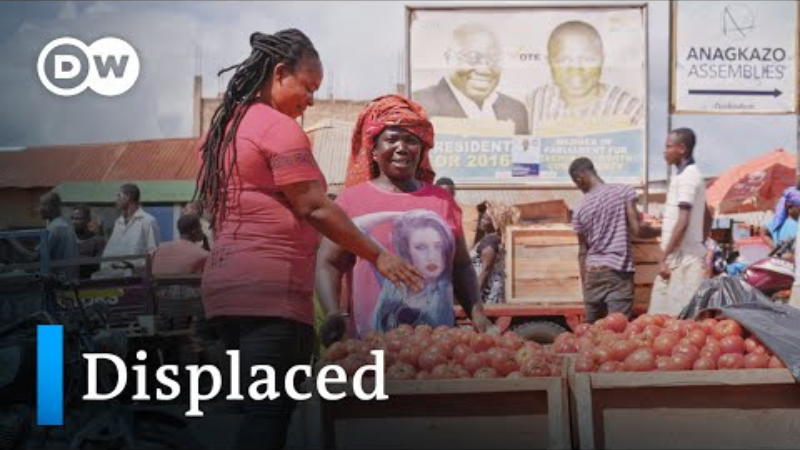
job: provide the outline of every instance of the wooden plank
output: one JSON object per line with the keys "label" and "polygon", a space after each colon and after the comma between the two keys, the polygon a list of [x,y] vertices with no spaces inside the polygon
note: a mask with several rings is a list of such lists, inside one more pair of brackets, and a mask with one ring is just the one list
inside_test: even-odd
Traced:
{"label": "wooden plank", "polygon": [[[571,442],[569,412],[569,406],[567,378],[560,378],[558,386],[553,385],[547,389],[548,401],[548,411],[549,443],[548,448],[553,449],[562,449],[566,450],[571,448]],[[567,370],[567,365],[565,365],[563,370]]]}
{"label": "wooden plank", "polygon": [[571,388],[574,392],[575,408],[577,414],[579,445],[581,449],[595,449],[595,422],[592,415],[594,410],[592,399],[591,384],[589,375],[585,374],[575,374],[570,377],[570,382]]}
{"label": "wooden plank", "polygon": [[784,448],[800,448],[800,415],[797,410],[787,409],[768,409],[742,410],[709,406],[705,408],[606,409],[604,413],[605,433],[605,447],[617,449],[659,449],[666,448],[675,449]]}
{"label": "wooden plank", "polygon": [[591,374],[591,388],[600,389],[646,387],[674,387],[697,386],[736,386],[770,384],[794,384],[794,379],[788,369],[749,369],[747,370],[708,371],[662,372],[634,373],[615,373],[611,374],[597,373]]}
{"label": "wooden plank", "polygon": [[514,236],[513,244],[521,246],[550,246],[573,245],[578,245],[577,236],[563,232],[558,232],[560,233],[550,234],[520,235]]}
{"label": "wooden plank", "polygon": [[543,263],[557,261],[563,262],[578,267],[578,261],[579,247],[576,245],[560,245],[556,246],[515,246],[515,259],[519,261],[531,260],[535,262]]}
{"label": "wooden plank", "polygon": [[562,278],[578,277],[580,273],[576,258],[567,260],[551,259],[517,259],[514,261],[515,265],[513,274],[517,277],[522,276],[522,277],[535,276],[539,278],[553,277]]}
{"label": "wooden plank", "polygon": [[[414,380],[385,380],[385,391],[389,396],[466,394],[500,392],[517,392],[542,390],[543,391],[557,384],[558,379],[554,377],[546,377],[544,378],[505,379],[460,379],[426,380],[422,382]],[[328,390],[333,393],[345,392],[349,396],[354,396],[351,383],[328,384]],[[363,380],[363,387],[366,392],[370,392],[375,388],[375,379],[369,378]],[[315,386],[316,378],[309,378],[307,382],[308,386]]]}

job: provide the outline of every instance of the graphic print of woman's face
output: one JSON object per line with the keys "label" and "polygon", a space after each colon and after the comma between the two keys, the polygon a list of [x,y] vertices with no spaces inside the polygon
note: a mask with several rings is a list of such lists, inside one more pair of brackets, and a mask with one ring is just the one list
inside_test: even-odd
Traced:
{"label": "graphic print of woman's face", "polygon": [[446,247],[445,238],[437,230],[432,227],[423,227],[411,231],[409,237],[409,250],[413,265],[428,279],[434,279],[439,277],[445,269],[445,257],[444,252]]}

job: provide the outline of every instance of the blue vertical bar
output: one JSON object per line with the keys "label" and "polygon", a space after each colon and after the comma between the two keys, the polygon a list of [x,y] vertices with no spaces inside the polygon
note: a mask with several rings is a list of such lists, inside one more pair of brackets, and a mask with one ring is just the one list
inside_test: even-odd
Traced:
{"label": "blue vertical bar", "polygon": [[37,325],[37,425],[44,426],[63,425],[63,325]]}

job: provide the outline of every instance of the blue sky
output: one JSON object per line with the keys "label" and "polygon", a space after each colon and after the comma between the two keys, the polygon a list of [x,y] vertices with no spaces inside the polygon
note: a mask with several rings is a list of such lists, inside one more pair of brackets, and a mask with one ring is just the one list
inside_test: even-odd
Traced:
{"label": "blue sky", "polygon": [[[340,98],[368,99],[393,90],[398,78],[400,57],[404,46],[404,2],[111,2],[0,2],[0,84],[5,105],[0,111],[0,147],[82,143],[190,136],[192,124],[192,77],[199,68],[205,78],[204,93],[208,96],[216,94],[219,85],[215,72],[241,60],[248,54],[247,39],[252,31],[272,32],[289,27],[299,27],[311,37],[321,54],[326,68],[326,79],[319,93],[324,98],[332,91]],[[119,97],[107,98],[91,94],[61,99],[44,90],[37,80],[35,67],[37,55],[48,41],[66,34],[90,42],[104,35],[116,35],[128,41],[138,50],[142,66],[140,78],[132,90]],[[736,164],[777,147],[796,149],[797,119],[793,116],[674,116],[672,126],[691,126],[698,133],[697,159],[706,174],[716,174]],[[664,178],[666,171],[661,154],[667,127],[668,65],[668,2],[649,2],[650,101],[649,151],[651,179]],[[202,63],[198,63],[197,54],[202,54]]]}

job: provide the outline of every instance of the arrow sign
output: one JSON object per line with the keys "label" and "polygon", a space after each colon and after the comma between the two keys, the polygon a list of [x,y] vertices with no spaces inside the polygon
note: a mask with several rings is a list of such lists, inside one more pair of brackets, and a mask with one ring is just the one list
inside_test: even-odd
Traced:
{"label": "arrow sign", "polygon": [[777,88],[771,91],[751,90],[690,90],[687,92],[691,95],[724,95],[747,96],[769,96],[778,97],[783,93]]}

